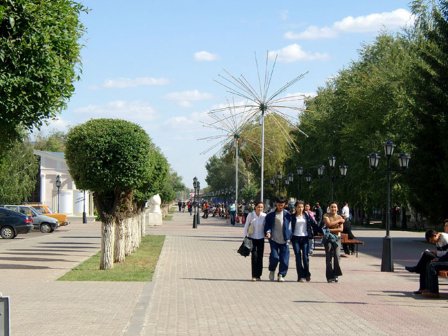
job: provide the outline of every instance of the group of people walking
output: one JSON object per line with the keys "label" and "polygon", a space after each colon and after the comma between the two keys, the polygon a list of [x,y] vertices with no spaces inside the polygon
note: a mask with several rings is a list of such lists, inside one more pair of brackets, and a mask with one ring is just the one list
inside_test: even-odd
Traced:
{"label": "group of people walking", "polygon": [[[298,282],[311,282],[311,276],[309,262],[311,243],[315,235],[323,232],[322,228],[311,213],[305,209],[305,203],[299,200],[294,205],[294,210],[291,212],[285,209],[286,199],[279,197],[275,203],[275,209],[268,214],[264,213],[264,202],[256,202],[254,211],[248,214],[244,229],[244,235],[252,240],[251,260],[252,280],[257,281],[261,280],[263,265],[264,243],[266,237],[270,245],[269,268],[269,280],[274,281],[276,276],[279,282],[285,281],[289,266],[290,251],[289,247],[290,243],[294,251]],[[340,235],[344,228],[345,219],[338,213],[338,207],[337,203],[331,203],[328,212],[323,216],[319,205],[320,213],[315,215],[319,220],[337,239],[333,242],[328,240],[323,242],[326,256],[326,278],[329,283],[338,282],[338,278],[342,273],[339,263],[340,243]]]}

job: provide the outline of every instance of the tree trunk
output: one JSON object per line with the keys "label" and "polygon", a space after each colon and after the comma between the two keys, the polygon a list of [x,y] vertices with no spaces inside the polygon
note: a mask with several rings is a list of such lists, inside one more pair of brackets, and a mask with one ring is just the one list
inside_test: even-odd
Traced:
{"label": "tree trunk", "polygon": [[114,241],[114,227],[113,220],[109,222],[102,222],[102,233],[101,248],[100,269],[105,270],[113,268]]}
{"label": "tree trunk", "polygon": [[131,254],[131,248],[132,244],[131,239],[131,218],[126,218],[125,223],[125,255],[127,256]]}
{"label": "tree trunk", "polygon": [[125,259],[125,252],[124,231],[124,221],[122,220],[117,219],[115,222],[115,235],[114,262],[123,262]]}

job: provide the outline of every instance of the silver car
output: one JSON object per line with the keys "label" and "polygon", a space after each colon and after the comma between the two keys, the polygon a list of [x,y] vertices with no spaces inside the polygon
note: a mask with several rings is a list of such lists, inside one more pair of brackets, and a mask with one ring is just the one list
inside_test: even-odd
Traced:
{"label": "silver car", "polygon": [[32,217],[33,221],[34,228],[39,230],[43,233],[49,233],[54,231],[59,225],[57,219],[46,216],[41,214],[35,209],[29,206],[23,205],[4,205],[0,206]]}

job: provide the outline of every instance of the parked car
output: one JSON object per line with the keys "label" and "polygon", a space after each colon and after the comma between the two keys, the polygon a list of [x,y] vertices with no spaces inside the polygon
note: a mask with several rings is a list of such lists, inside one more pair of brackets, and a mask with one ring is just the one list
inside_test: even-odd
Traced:
{"label": "parked car", "polygon": [[29,206],[25,205],[3,205],[4,208],[18,212],[32,217],[33,223],[35,229],[39,229],[43,233],[48,233],[52,232],[59,226],[58,221],[54,218],[49,217],[41,214],[35,209]]}
{"label": "parked car", "polygon": [[34,227],[32,218],[23,214],[4,208],[0,208],[0,236],[4,239],[11,239],[15,238],[19,234],[24,234],[28,233],[33,230],[33,226]]}
{"label": "parked car", "polygon": [[54,218],[58,220],[60,226],[64,226],[69,225],[70,221],[69,223],[68,217],[66,214],[60,213],[56,213],[51,210],[49,206],[46,205],[41,203],[26,203],[25,205],[33,207],[35,209],[42,214],[46,216]]}

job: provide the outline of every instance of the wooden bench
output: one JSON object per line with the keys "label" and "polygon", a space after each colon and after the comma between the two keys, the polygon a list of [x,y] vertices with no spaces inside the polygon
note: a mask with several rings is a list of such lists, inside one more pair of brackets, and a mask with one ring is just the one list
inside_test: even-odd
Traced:
{"label": "wooden bench", "polygon": [[344,233],[341,233],[341,244],[344,244],[353,245],[355,252],[357,258],[358,256],[358,246],[360,245],[364,245],[364,242],[360,240],[356,239],[350,239],[348,238],[348,234]]}

